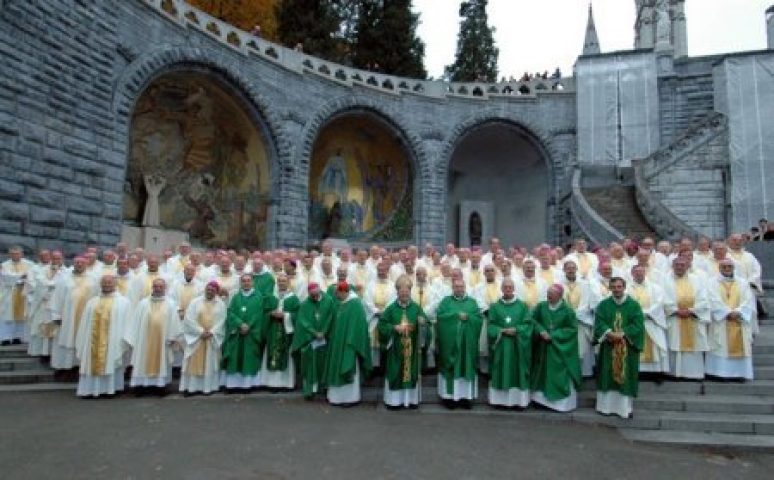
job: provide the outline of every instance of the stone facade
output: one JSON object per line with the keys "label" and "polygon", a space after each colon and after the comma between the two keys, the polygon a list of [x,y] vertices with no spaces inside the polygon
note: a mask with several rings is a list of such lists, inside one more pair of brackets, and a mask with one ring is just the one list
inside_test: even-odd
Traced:
{"label": "stone facade", "polygon": [[[456,148],[469,132],[488,124],[511,124],[524,133],[548,166],[547,224],[527,227],[547,231],[545,241],[562,242],[564,226],[568,223],[570,179],[578,161],[577,127],[587,119],[579,118],[574,78],[509,84],[453,84],[405,79],[349,69],[256,39],[193,9],[180,0],[125,0],[36,2],[4,0],[0,7],[0,248],[17,243],[28,249],[62,245],[69,254],[88,244],[111,246],[119,240],[122,224],[122,200],[131,119],[136,99],[151,82],[169,72],[195,72],[208,76],[239,100],[269,141],[272,206],[269,213],[269,246],[305,246],[309,241],[306,219],[309,200],[309,165],[315,138],[329,120],[352,111],[380,117],[403,140],[415,171],[414,242],[441,244],[447,237],[447,213],[450,164]],[[661,145],[665,147],[706,112],[711,112],[711,65],[698,61],[660,80],[658,87]],[[728,156],[719,148],[711,163],[721,169]],[[690,184],[693,163],[687,162],[682,177]],[[714,194],[706,200],[715,203],[722,195]]]}

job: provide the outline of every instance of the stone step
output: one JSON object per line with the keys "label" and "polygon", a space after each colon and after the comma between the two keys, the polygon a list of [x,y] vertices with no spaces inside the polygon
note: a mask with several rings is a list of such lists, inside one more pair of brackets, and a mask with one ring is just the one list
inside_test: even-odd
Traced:
{"label": "stone step", "polygon": [[0,372],[0,385],[36,383],[43,382],[54,382],[54,372],[51,370],[17,370],[15,371],[6,371]]}
{"label": "stone step", "polygon": [[678,411],[699,413],[748,414],[774,414],[774,397],[768,396],[738,395],[651,394],[641,396],[635,399],[635,411],[643,410],[660,411]]}
{"label": "stone step", "polygon": [[74,393],[77,387],[77,383],[65,382],[47,382],[23,384],[12,384],[0,385],[0,393],[19,392],[37,392],[60,391],[70,390]]}
{"label": "stone step", "polygon": [[0,346],[0,358],[15,357],[27,357],[27,345],[22,344],[20,345],[12,345]]}
{"label": "stone step", "polygon": [[703,394],[708,395],[746,395],[774,397],[774,380],[756,380],[752,382],[739,383],[733,382],[704,382],[703,389]]}
{"label": "stone step", "polygon": [[760,380],[774,380],[774,366],[754,366],[754,378]]}
{"label": "stone step", "polygon": [[8,371],[29,370],[39,370],[50,371],[49,367],[41,363],[41,362],[38,358],[30,357],[17,358],[11,357],[0,357],[0,372]]}
{"label": "stone step", "polygon": [[758,354],[753,359],[753,363],[755,367],[764,366],[774,366],[774,354]]}
{"label": "stone step", "polygon": [[774,354],[774,345],[761,344],[756,340],[752,347],[753,361],[754,363],[757,355],[764,354]]}
{"label": "stone step", "polygon": [[621,428],[618,430],[624,438],[634,442],[669,445],[700,446],[714,448],[740,448],[744,450],[759,450],[770,451],[774,450],[774,435],[760,435],[698,432],[690,431],[660,430]]}

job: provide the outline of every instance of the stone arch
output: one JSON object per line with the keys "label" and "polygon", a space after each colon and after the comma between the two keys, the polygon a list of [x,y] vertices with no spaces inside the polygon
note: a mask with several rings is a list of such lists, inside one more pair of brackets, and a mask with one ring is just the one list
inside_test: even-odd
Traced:
{"label": "stone arch", "polygon": [[132,115],[137,101],[148,86],[155,80],[167,74],[191,72],[208,77],[230,94],[244,107],[247,115],[268,142],[267,149],[270,177],[270,194],[272,199],[267,224],[266,242],[270,246],[277,246],[276,209],[281,193],[280,173],[282,160],[289,158],[290,144],[282,128],[280,118],[252,80],[242,74],[239,66],[235,59],[231,59],[210,49],[202,48],[177,47],[173,48],[154,50],[132,61],[116,81],[112,101],[117,143],[124,161],[124,176],[128,161],[128,148]]}
{"label": "stone arch", "polygon": [[490,125],[502,125],[514,128],[524,133],[528,143],[532,145],[544,160],[547,173],[547,189],[548,193],[546,219],[546,238],[550,241],[556,240],[552,223],[554,216],[558,190],[555,165],[561,155],[550,134],[533,122],[519,117],[504,115],[500,112],[484,111],[471,116],[460,122],[452,129],[439,150],[438,161],[435,166],[435,176],[444,179],[439,186],[443,191],[444,203],[449,198],[448,181],[451,164],[455,150],[468,135],[478,129]]}
{"label": "stone arch", "polygon": [[361,96],[347,96],[335,99],[325,104],[315,112],[305,126],[301,134],[301,141],[298,145],[295,157],[296,172],[298,181],[303,182],[304,188],[299,189],[303,196],[305,205],[309,205],[309,185],[310,165],[315,141],[325,126],[336,118],[349,114],[363,113],[371,115],[391,129],[403,143],[415,174],[413,215],[414,227],[414,239],[420,238],[418,228],[424,202],[421,194],[423,185],[432,174],[432,169],[420,137],[414,133],[400,122],[397,116],[389,112],[384,108],[384,104],[377,101],[372,98]]}

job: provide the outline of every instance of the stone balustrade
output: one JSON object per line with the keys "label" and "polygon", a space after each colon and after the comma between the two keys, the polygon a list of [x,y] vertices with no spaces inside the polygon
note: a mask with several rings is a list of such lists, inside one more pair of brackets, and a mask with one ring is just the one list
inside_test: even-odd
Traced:
{"label": "stone balustrade", "polygon": [[254,56],[273,63],[285,69],[299,73],[311,73],[340,84],[352,87],[357,86],[373,89],[389,94],[411,94],[436,98],[455,97],[485,100],[489,98],[508,98],[535,97],[539,94],[546,94],[575,91],[574,77],[490,83],[484,82],[448,82],[440,80],[419,80],[357,69],[321,59],[250,34],[216,18],[190,5],[183,0],[142,0],[144,4],[152,8],[181,27],[199,29],[229,48],[247,56]]}
{"label": "stone balustrade", "polygon": [[582,170],[578,168],[573,172],[572,183],[571,210],[573,217],[583,232],[591,242],[601,246],[606,245],[612,242],[622,240],[623,234],[617,230],[604,219],[589,205],[582,192]]}

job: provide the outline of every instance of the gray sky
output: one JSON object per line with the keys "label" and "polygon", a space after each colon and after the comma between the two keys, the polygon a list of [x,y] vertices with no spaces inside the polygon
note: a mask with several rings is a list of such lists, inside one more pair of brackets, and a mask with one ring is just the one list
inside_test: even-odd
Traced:
{"label": "gray sky", "polygon": [[[500,76],[521,76],[525,70],[532,72],[550,70],[558,66],[568,74],[582,48],[587,18],[588,0],[489,0],[488,12],[490,24],[496,27],[495,39],[500,50],[499,63]],[[766,45],[765,10],[774,0],[686,0],[689,55],[694,56],[718,53],[765,49]],[[444,66],[453,62],[459,25],[458,8],[460,0],[413,0],[415,10],[421,13],[421,24],[418,32],[426,44],[425,64],[429,75],[437,78],[442,74]],[[594,15],[602,52],[631,49],[633,45],[634,0],[593,0]]]}

